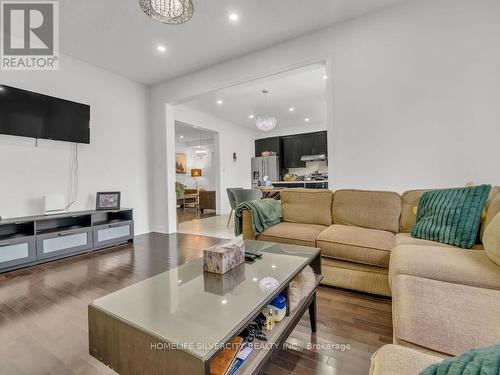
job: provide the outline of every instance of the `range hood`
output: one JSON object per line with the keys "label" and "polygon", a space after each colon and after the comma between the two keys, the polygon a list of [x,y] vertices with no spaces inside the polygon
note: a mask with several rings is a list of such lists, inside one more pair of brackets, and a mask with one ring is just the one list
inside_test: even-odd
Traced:
{"label": "range hood", "polygon": [[304,155],[301,157],[301,161],[305,162],[312,161],[325,161],[326,159],[326,154],[318,154],[316,155]]}

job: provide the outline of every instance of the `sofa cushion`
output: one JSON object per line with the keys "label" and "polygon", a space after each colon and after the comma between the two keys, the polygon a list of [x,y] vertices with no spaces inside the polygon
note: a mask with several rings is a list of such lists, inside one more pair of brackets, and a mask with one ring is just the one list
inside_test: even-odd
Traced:
{"label": "sofa cushion", "polygon": [[333,207],[332,211],[334,224],[338,224],[390,231],[396,233],[399,228],[399,221],[401,210],[401,198],[398,193],[390,192],[351,190],[337,190],[334,195],[333,200]]}
{"label": "sofa cushion", "polygon": [[397,345],[384,345],[372,355],[371,362],[370,375],[417,375],[429,366],[433,364],[441,362],[443,358],[433,355],[425,353],[412,349]]}
{"label": "sofa cushion", "polygon": [[410,190],[412,191],[407,191],[402,194],[401,201],[402,206],[400,219],[399,224],[399,232],[410,232],[412,227],[416,224],[416,213],[414,212],[414,208],[417,207],[422,196],[427,190]]}
{"label": "sofa cushion", "polygon": [[500,338],[500,291],[450,283],[412,276],[404,275],[397,275],[394,281],[393,300],[394,334],[395,343],[454,356],[474,348],[494,344]]}
{"label": "sofa cushion", "polygon": [[382,267],[389,267],[390,253],[395,244],[395,235],[391,232],[373,229],[343,225],[332,225],[327,229],[320,233],[317,239],[317,246],[320,247],[322,256],[364,264]]}
{"label": "sofa cushion", "polygon": [[292,244],[316,247],[316,239],[320,233],[326,229],[326,226],[310,224],[294,223],[283,222],[266,229],[261,235],[257,237],[257,240],[281,243]]}
{"label": "sofa cushion", "polygon": [[500,267],[500,213],[498,213],[495,218],[491,222],[485,231],[483,239],[484,243],[485,251],[488,257]]}
{"label": "sofa cushion", "polygon": [[419,203],[417,217],[417,223],[411,228],[411,235],[418,238],[440,242],[455,245],[464,248],[470,248],[475,244],[478,237],[481,221],[481,215],[491,190],[491,185],[480,185],[471,187],[459,188],[454,188],[431,191],[424,193]]}
{"label": "sofa cushion", "polygon": [[281,200],[283,216],[283,221],[287,222],[324,225],[332,225],[332,215],[331,211],[333,192],[328,190],[304,189],[286,189],[281,192]]}
{"label": "sofa cushion", "polygon": [[[445,244],[433,241],[416,238],[412,237],[410,233],[396,233],[396,246],[403,245],[431,246],[438,247],[442,247],[460,249],[453,245]],[[475,244],[471,249],[480,250],[484,249],[483,245],[479,244]]]}
{"label": "sofa cushion", "polygon": [[394,248],[391,253],[390,268],[389,272],[390,276],[391,284],[393,284],[395,277],[402,274],[422,277],[430,279],[466,285],[485,288],[500,290],[500,267],[490,260],[484,251],[480,250],[476,251],[457,248],[450,248],[431,246],[399,245]]}
{"label": "sofa cushion", "polygon": [[494,186],[491,191],[488,199],[485,206],[486,212],[486,217],[483,221],[481,225],[480,232],[480,238],[481,242],[482,242],[486,228],[500,211],[500,187]]}

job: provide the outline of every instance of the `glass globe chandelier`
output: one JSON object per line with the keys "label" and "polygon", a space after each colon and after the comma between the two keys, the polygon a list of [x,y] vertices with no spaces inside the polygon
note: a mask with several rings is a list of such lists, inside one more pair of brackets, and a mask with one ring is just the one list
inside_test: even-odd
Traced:
{"label": "glass globe chandelier", "polygon": [[195,156],[199,158],[199,159],[203,159],[207,154],[207,150],[201,146],[201,141],[202,137],[203,136],[199,135],[200,139],[199,144],[195,150],[194,152]]}
{"label": "glass globe chandelier", "polygon": [[186,22],[192,17],[194,10],[192,0],[139,0],[139,3],[143,11],[152,18],[163,23],[170,24],[180,24]]}
{"label": "glass globe chandelier", "polygon": [[[255,124],[258,129],[262,131],[267,132],[272,130],[276,127],[277,123],[277,119],[275,117],[267,115],[260,115],[256,117]],[[264,100],[264,104],[267,105],[267,97],[268,91],[263,89],[262,93],[263,93],[265,98]]]}

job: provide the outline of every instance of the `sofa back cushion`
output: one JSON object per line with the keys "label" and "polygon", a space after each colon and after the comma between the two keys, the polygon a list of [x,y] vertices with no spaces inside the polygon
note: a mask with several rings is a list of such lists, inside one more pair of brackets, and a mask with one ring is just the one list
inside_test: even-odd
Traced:
{"label": "sofa back cushion", "polygon": [[497,214],[500,213],[500,187],[494,186],[491,191],[485,207],[486,212],[486,216],[482,222],[480,230],[480,239],[482,243],[483,237],[487,226],[491,223]]}
{"label": "sofa back cushion", "polygon": [[281,202],[284,222],[300,223],[324,225],[328,226],[332,224],[332,215],[331,211],[333,192],[329,190],[315,189],[308,189],[300,188],[298,189],[286,189],[281,192]]}
{"label": "sofa back cushion", "polygon": [[404,192],[401,198],[402,208],[401,215],[399,223],[399,231],[405,233],[410,233],[411,229],[416,223],[416,219],[417,217],[415,208],[418,207],[420,199],[425,192],[430,190],[412,190]]}
{"label": "sofa back cushion", "polygon": [[399,228],[399,220],[401,212],[401,197],[398,193],[392,192],[353,190],[337,190],[334,195],[332,212],[334,224],[348,225],[389,231],[397,233]]}

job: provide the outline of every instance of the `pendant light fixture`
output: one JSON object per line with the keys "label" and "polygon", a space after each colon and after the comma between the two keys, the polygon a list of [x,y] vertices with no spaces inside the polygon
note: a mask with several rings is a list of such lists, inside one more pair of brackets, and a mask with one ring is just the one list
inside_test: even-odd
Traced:
{"label": "pendant light fixture", "polygon": [[201,139],[202,137],[203,136],[199,135],[200,139],[199,144],[195,150],[194,152],[195,156],[199,158],[199,159],[203,159],[207,154],[207,150],[201,146]]}
{"label": "pendant light fixture", "polygon": [[142,9],[149,17],[166,24],[180,24],[188,21],[193,16],[194,8],[192,0],[139,0],[139,3]]}
{"label": "pendant light fixture", "polygon": [[[275,117],[268,115],[260,115],[256,117],[255,124],[258,129],[262,131],[267,132],[272,130],[276,127],[277,123],[277,119]],[[264,95],[264,103],[267,108],[267,98],[268,90],[263,90],[262,92]]]}

